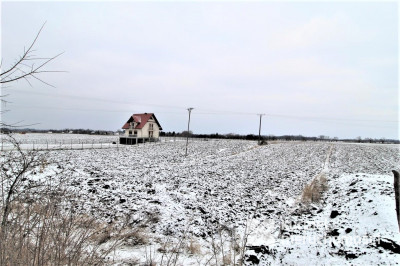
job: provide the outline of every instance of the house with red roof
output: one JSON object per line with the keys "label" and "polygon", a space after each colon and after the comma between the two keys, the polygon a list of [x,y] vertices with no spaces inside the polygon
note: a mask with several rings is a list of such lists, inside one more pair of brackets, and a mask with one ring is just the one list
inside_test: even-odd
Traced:
{"label": "house with red roof", "polygon": [[160,132],[162,128],[156,117],[153,113],[144,113],[140,114],[133,114],[122,127],[125,131],[123,138],[149,138],[153,139],[155,138],[159,138]]}

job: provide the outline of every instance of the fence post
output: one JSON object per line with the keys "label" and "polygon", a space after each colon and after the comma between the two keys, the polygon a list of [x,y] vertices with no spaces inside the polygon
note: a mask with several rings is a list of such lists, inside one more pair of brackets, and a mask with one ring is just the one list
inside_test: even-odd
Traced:
{"label": "fence post", "polygon": [[46,139],[46,143],[47,149],[48,151],[48,141]]}
{"label": "fence post", "polygon": [[393,169],[394,179],[394,183],[395,197],[396,209],[398,223],[399,229],[400,232],[400,175],[398,171],[394,170]]}

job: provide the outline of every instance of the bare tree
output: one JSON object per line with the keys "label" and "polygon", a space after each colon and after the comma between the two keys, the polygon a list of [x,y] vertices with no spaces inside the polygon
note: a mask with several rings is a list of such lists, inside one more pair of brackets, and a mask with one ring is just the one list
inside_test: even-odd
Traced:
{"label": "bare tree", "polygon": [[[46,23],[44,23],[36,35],[34,39],[30,44],[27,49],[24,48],[22,55],[18,58],[15,61],[10,67],[3,69],[3,62],[1,59],[0,68],[0,84],[10,84],[16,82],[20,80],[25,80],[31,87],[32,85],[29,79],[35,79],[49,86],[54,87],[54,86],[43,80],[38,76],[43,73],[56,72],[64,72],[66,71],[48,70],[45,69],[46,65],[64,53],[60,53],[54,56],[50,57],[40,57],[35,55],[35,45]],[[2,107],[8,102],[4,99],[9,95],[0,95],[0,99],[2,106],[0,114],[2,114],[8,111]],[[0,127],[15,127],[19,122],[11,124],[0,120]]]}
{"label": "bare tree", "polygon": [[22,79],[26,81],[31,85],[29,79],[33,78],[47,85],[55,87],[39,78],[39,74],[53,72],[62,72],[64,71],[46,70],[45,67],[46,65],[62,54],[62,53],[56,55],[51,57],[39,57],[34,54],[36,52],[35,45],[45,25],[45,22],[36,35],[34,39],[27,49],[24,48],[22,55],[9,67],[3,70],[3,61],[0,65],[1,70],[0,75],[0,84],[4,84],[17,81]]}
{"label": "bare tree", "polygon": [[[23,150],[17,140],[10,135],[1,133],[2,145],[6,144],[10,148],[0,153],[0,265],[101,265],[105,263],[106,257],[120,242],[119,231],[107,224],[100,223],[93,217],[75,214],[70,196],[61,184],[60,172],[50,174],[41,179],[36,176],[36,172],[45,172],[48,165],[53,164],[45,152]],[[40,73],[61,72],[45,70],[45,66],[61,54],[48,58],[41,58],[34,55],[34,47],[44,25],[43,25],[32,42],[19,59],[7,69],[0,72],[0,83],[5,84],[25,80],[31,85],[29,79],[33,78],[45,84],[52,86],[38,77]],[[14,126],[0,121],[0,126]],[[0,99],[3,104],[5,95],[1,95]],[[59,164],[57,169],[64,169]],[[102,245],[107,240],[107,246]]]}

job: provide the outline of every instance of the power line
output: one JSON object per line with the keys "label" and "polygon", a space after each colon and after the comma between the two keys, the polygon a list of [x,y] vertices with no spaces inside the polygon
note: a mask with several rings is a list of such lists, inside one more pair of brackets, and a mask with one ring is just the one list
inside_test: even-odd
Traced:
{"label": "power line", "polygon": [[322,117],[318,117],[302,116],[298,116],[279,114],[270,114],[270,113],[267,115],[272,116],[285,118],[298,119],[323,120],[342,121],[346,121],[350,122],[354,121],[363,122],[382,122],[395,123],[399,123],[399,120],[380,120],[364,119],[360,119],[342,118]]}
{"label": "power line", "polygon": [[132,105],[133,104],[137,105],[150,106],[166,108],[181,109],[185,109],[185,107],[172,106],[168,105],[164,105],[148,103],[144,102],[126,101],[107,99],[92,97],[79,96],[73,95],[54,93],[47,93],[32,91],[27,91],[15,89],[13,89],[13,91],[21,93],[26,93],[30,94],[47,96],[59,98],[66,98],[80,100],[85,100],[103,102],[111,103],[124,104]]}
{"label": "power line", "polygon": [[[107,112],[120,113],[124,113],[141,112],[139,111],[134,111],[137,109],[102,109],[92,108],[88,109],[82,108],[73,108],[75,107],[68,108],[64,107],[46,106],[48,107],[42,106],[25,105],[19,104],[10,103],[7,105],[16,106],[21,109],[33,109],[54,110],[74,111],[91,112]],[[162,112],[168,114],[173,114],[184,115],[184,113],[180,112]]]}
{"label": "power line", "polygon": [[[187,108],[179,106],[165,105],[155,104],[143,102],[136,102],[105,99],[93,97],[75,96],[76,95],[61,94],[45,93],[32,91],[28,91],[13,89],[13,91],[23,93],[33,94],[61,98],[66,98],[80,100],[97,101],[102,102],[122,104],[131,105],[148,106],[164,108],[179,109],[183,111],[187,109]],[[369,122],[392,123],[399,123],[399,120],[385,120],[363,119],[342,118],[326,117],[300,116],[282,114],[270,113],[266,113],[270,117],[277,117],[302,120],[314,121],[318,122],[322,120],[322,122],[332,121],[343,122]],[[251,116],[255,115],[259,115],[258,113],[242,112],[235,111],[229,110],[216,110],[199,108],[195,108],[201,112],[196,112],[196,114],[203,115],[247,115]],[[28,108],[44,109],[73,110],[71,111],[92,111],[115,112],[132,112],[132,109],[128,110],[117,110],[93,109],[71,108],[48,107],[42,106],[39,107],[31,106]],[[172,112],[162,112],[164,113],[168,113],[172,114]],[[181,114],[180,112],[176,112],[176,114]],[[23,107],[27,108],[25,104]]]}

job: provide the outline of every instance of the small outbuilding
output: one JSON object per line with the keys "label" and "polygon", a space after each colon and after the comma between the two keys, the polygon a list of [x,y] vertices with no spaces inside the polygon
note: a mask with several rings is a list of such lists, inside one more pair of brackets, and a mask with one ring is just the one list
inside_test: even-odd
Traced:
{"label": "small outbuilding", "polygon": [[159,137],[162,128],[156,117],[153,113],[144,113],[142,114],[133,114],[123,126],[122,129],[125,131],[123,136],[120,137],[120,144],[135,144],[140,142],[151,141],[157,141]]}

